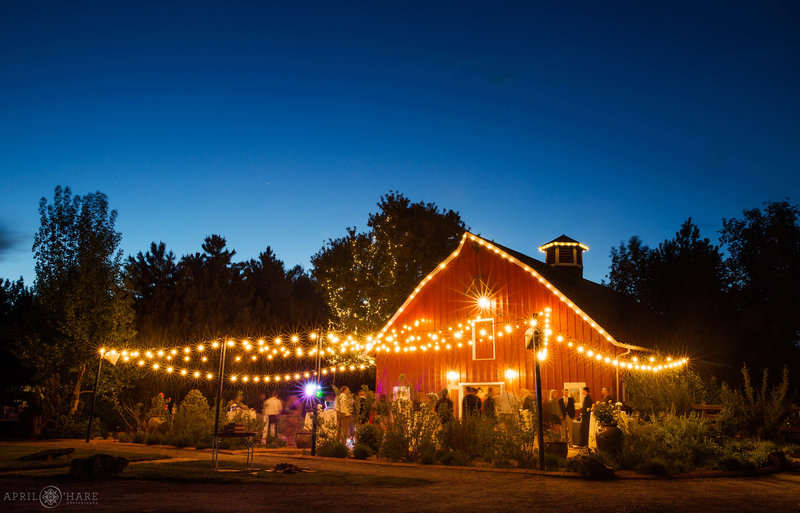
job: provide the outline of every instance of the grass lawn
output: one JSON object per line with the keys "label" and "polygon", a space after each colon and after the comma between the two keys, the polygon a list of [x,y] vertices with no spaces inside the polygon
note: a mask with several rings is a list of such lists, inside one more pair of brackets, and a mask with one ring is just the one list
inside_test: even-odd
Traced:
{"label": "grass lawn", "polygon": [[[228,482],[274,484],[289,485],[293,484],[312,485],[328,485],[413,486],[431,483],[426,479],[351,473],[324,470],[289,474],[261,471],[253,473],[243,472],[217,472],[212,469],[209,460],[164,463],[142,464],[127,468],[122,474],[121,479],[130,479],[187,482]],[[220,467],[224,467],[223,461]]]}
{"label": "grass lawn", "polygon": [[[68,468],[71,461],[65,455],[51,460],[17,461],[17,458],[42,451],[63,448],[63,445],[54,445],[40,444],[32,445],[15,444],[11,445],[0,445],[0,472],[23,470]],[[70,458],[83,458],[94,454],[103,453],[124,457],[129,461],[142,461],[169,458],[169,455],[133,452],[106,447],[100,448],[93,448],[81,447],[82,443],[75,441],[75,451]]]}
{"label": "grass lawn", "polygon": [[[428,479],[379,475],[361,474],[323,470],[293,474],[285,474],[262,471],[253,472],[233,471],[216,472],[212,469],[209,460],[205,460],[146,463],[128,466],[116,480],[137,480],[184,483],[227,483],[283,485],[356,485],[379,486],[417,486],[432,483]],[[35,467],[41,470],[36,472],[14,473],[8,474],[4,477],[22,477],[47,479],[68,477],[68,469],[64,464],[59,467]],[[127,453],[133,457],[145,456],[139,460],[154,459],[154,455],[140,455]],[[125,453],[115,451],[115,455],[125,456]],[[225,468],[223,460],[221,467]]]}

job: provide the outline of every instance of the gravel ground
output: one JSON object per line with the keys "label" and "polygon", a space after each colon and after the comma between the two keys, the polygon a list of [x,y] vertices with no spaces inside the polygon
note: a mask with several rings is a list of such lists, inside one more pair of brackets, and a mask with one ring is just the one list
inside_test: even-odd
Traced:
{"label": "gravel ground", "polygon": [[[313,459],[297,457],[292,453],[260,452],[256,458],[256,466],[265,468],[280,462],[293,463],[303,468],[361,474],[423,478],[431,483],[417,486],[311,485],[293,485],[218,483],[184,483],[125,480],[99,482],[71,480],[67,478],[0,477],[1,511],[48,511],[36,501],[7,500],[7,493],[38,492],[44,485],[53,484],[65,491],[97,493],[97,503],[70,505],[62,504],[51,511],[234,512],[274,511],[295,513],[309,511],[370,513],[375,512],[545,512],[552,511],[645,512],[668,511],[703,512],[723,512],[800,511],[800,473],[784,473],[758,477],[677,479],[622,479],[611,482],[592,482],[579,479],[526,474],[409,466],[378,465],[349,460]],[[144,446],[142,450],[169,454],[175,457],[210,460],[209,453]],[[222,458],[230,463],[243,460],[243,455],[224,454]]]}

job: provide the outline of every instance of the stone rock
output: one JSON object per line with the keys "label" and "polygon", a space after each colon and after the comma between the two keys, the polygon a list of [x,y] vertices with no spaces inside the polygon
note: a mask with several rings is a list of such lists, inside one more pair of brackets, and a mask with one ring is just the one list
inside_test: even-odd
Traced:
{"label": "stone rock", "polygon": [[275,466],[274,471],[277,473],[288,473],[290,474],[302,472],[302,469],[294,465],[286,463],[280,463]]}
{"label": "stone rock", "polygon": [[98,454],[83,458],[73,459],[70,466],[70,475],[75,478],[105,479],[114,477],[117,474],[121,473],[128,464],[127,459],[106,454]]}
{"label": "stone rock", "polygon": [[762,467],[774,467],[778,468],[782,470],[787,470],[791,468],[791,465],[784,452],[780,451],[776,451],[769,454],[766,459],[762,464]]}
{"label": "stone rock", "polygon": [[598,459],[589,455],[581,454],[567,460],[567,469],[579,473],[583,478],[598,480],[606,480],[615,478],[614,470],[606,465]]}

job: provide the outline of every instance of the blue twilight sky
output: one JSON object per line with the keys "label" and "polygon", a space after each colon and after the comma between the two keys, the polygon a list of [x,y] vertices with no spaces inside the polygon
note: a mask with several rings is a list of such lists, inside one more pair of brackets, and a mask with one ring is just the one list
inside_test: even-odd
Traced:
{"label": "blue twilight sky", "polygon": [[585,275],[598,282],[608,271],[610,247],[636,234],[652,245],[672,235],[689,215],[714,240],[723,220],[771,199],[798,202],[800,143],[800,3],[796,2],[335,2],[331,1],[247,2],[186,2],[4,2],[0,3],[0,276],[34,281],[31,241],[38,226],[38,200],[62,183],[78,194],[101,190],[118,211],[125,254],[146,250],[150,242],[162,240],[178,255],[198,251],[205,235],[221,233],[242,259],[254,257],[269,244],[288,265],[305,265],[326,239],[343,235],[347,226],[364,227],[380,196],[393,188],[412,198],[458,210],[473,231],[537,258],[536,246],[565,233],[590,245]]}

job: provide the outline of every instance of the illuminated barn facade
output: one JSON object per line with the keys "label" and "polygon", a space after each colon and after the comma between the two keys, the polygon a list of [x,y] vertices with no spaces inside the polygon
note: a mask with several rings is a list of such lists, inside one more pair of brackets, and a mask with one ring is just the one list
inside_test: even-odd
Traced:
{"label": "illuminated barn facade", "polygon": [[534,392],[534,350],[526,348],[526,332],[534,323],[545,335],[540,354],[543,390],[569,388],[576,390],[584,383],[598,398],[601,387],[607,387],[616,394],[626,371],[657,371],[685,364],[685,360],[653,359],[647,348],[658,342],[650,313],[626,297],[606,287],[582,278],[582,259],[586,246],[564,235],[538,248],[545,253],[545,263],[470,233],[465,233],[457,249],[421,282],[382,330],[373,349],[377,366],[376,392],[391,395],[395,386],[406,385],[418,392],[436,392],[447,387],[456,405],[467,386],[493,387],[496,391],[517,393],[523,388]]}

